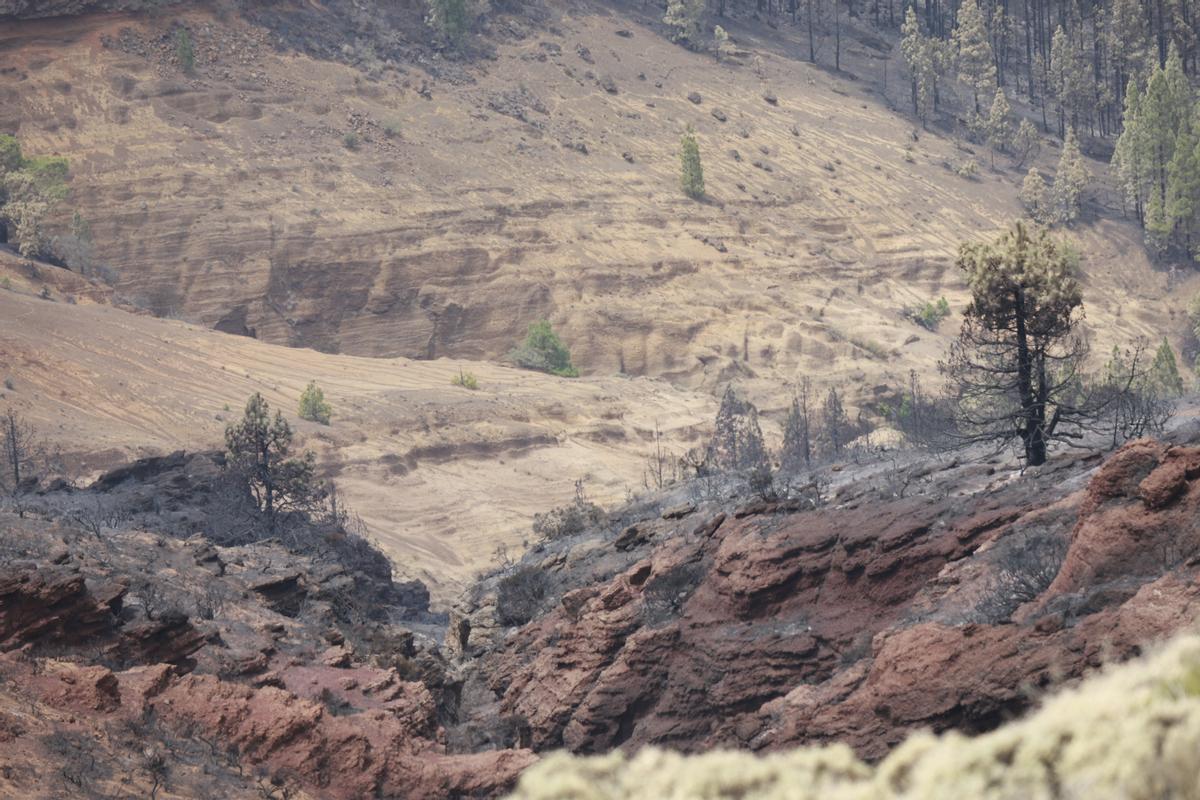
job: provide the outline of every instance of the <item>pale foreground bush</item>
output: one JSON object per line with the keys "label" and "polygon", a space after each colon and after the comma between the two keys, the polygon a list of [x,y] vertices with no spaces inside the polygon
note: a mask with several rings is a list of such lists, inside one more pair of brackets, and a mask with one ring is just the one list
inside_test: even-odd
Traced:
{"label": "pale foreground bush", "polygon": [[721,752],[691,757],[649,749],[628,760],[622,753],[586,758],[553,754],[524,773],[513,800],[812,800],[1188,800],[1200,799],[1200,636],[1189,634],[1137,662],[1113,667],[1051,698],[1033,715],[975,739],[958,734],[912,736],[875,768],[861,762],[844,746],[804,749],[758,757],[749,754]]}

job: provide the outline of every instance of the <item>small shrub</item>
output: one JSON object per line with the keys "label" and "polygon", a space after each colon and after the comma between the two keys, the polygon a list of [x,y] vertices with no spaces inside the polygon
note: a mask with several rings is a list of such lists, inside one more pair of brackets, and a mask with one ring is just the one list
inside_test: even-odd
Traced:
{"label": "small shrub", "polygon": [[360,147],[361,141],[359,136],[355,131],[350,131],[345,134],[342,139],[343,146],[347,149],[352,150],[356,150]]}
{"label": "small shrub", "polygon": [[931,331],[936,331],[942,322],[950,315],[951,310],[948,302],[943,296],[936,301],[929,301],[904,309],[903,314],[907,319],[924,328]]}
{"label": "small shrub", "polygon": [[329,425],[332,412],[331,405],[325,400],[323,391],[314,380],[310,382],[300,397],[299,406],[299,416],[303,419],[325,425]]}
{"label": "small shrub", "polygon": [[15,383],[11,377],[6,377],[4,381],[4,386],[7,390],[11,391],[15,391]]}
{"label": "small shrub", "polygon": [[535,514],[533,525],[533,532],[544,540],[555,540],[581,533],[604,519],[604,511],[586,497],[581,481],[576,481],[576,495],[571,503],[541,514]]}
{"label": "small shrub", "polygon": [[190,74],[194,72],[195,64],[195,59],[194,50],[190,34],[186,28],[179,28],[176,35],[176,56],[181,69],[186,73]]}
{"label": "small shrub", "polygon": [[459,374],[453,377],[451,381],[452,385],[459,386],[471,390],[477,390],[479,386],[477,379],[472,373],[460,370]]}
{"label": "small shrub", "polygon": [[401,130],[401,126],[399,120],[395,119],[389,119],[383,123],[382,128],[385,134],[389,138],[394,138],[400,134]]}
{"label": "small shrub", "polygon": [[969,158],[960,162],[953,167],[954,173],[958,176],[965,179],[973,179],[977,176],[979,169],[978,162],[973,158]]}
{"label": "small shrub", "polygon": [[500,581],[497,590],[496,612],[498,621],[504,625],[522,625],[532,620],[540,609],[549,591],[549,579],[540,569],[530,566],[521,566]]}
{"label": "small shrub", "polygon": [[572,363],[569,350],[553,331],[548,321],[543,320],[530,325],[524,342],[510,354],[510,358],[520,367],[546,372],[562,377],[578,377],[579,373]]}

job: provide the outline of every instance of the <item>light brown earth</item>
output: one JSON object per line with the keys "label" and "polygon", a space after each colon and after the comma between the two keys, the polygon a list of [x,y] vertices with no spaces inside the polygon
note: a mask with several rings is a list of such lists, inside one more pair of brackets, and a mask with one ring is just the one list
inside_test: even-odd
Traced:
{"label": "light brown earth", "polygon": [[[448,602],[476,571],[489,565],[499,544],[518,554],[533,514],[570,499],[577,479],[595,499],[607,504],[621,499],[627,489],[642,490],[643,468],[657,424],[670,447],[681,449],[696,443],[715,411],[715,401],[648,378],[602,377],[570,380],[483,363],[449,360],[373,359],[287,348],[209,331],[191,324],[134,315],[104,305],[51,302],[16,291],[0,291],[0,374],[12,380],[13,389],[0,388],[0,393],[63,453],[72,473],[86,477],[131,458],[152,453],[220,446],[225,424],[239,415],[246,398],[257,390],[290,417],[304,445],[317,451],[322,465],[405,576],[427,581],[437,604]],[[333,425],[326,427],[296,419],[297,398],[307,381],[316,379],[334,408]],[[474,392],[449,384],[461,367],[477,376],[481,388]]]}
{"label": "light brown earth", "polygon": [[[959,179],[949,167],[971,156],[946,136],[921,130],[888,105],[905,102],[893,58],[890,101],[873,88],[883,53],[870,37],[848,35],[846,58],[863,80],[800,62],[791,33],[727,24],[744,54],[731,64],[669,44],[641,10],[554,2],[541,22],[498,16],[488,36],[497,57],[463,64],[429,56],[374,72],[272,48],[272,35],[236,16],[190,9],[152,17],[108,14],[0,25],[0,130],[17,133],[30,154],[63,154],[72,161],[72,206],[91,222],[99,262],[117,272],[116,297],[195,324],[164,322],[85,304],[106,295],[57,273],[30,280],[18,259],[0,257],[13,292],[0,291],[0,366],[18,388],[5,393],[87,472],[148,451],[217,446],[225,423],[255,389],[289,412],[308,379],[320,380],[338,410],[333,428],[299,427],[406,575],[427,580],[442,603],[503,544],[520,546],[532,515],[569,497],[578,478],[603,502],[638,486],[656,422],[676,452],[698,441],[715,408],[710,395],[735,381],[768,412],[768,435],[801,375],[846,388],[851,404],[873,410],[916,370],[931,373],[957,326],[956,316],[932,334],[903,319],[901,307],[944,294],[960,310],[966,297],[951,260],[960,240],[988,235],[1017,215],[1019,172],[1002,156],[994,173],[982,148],[978,180]],[[1177,335],[1195,278],[1174,285],[1147,263],[1136,229],[1118,218],[1111,190],[1095,189],[1086,221],[1069,232],[1083,251],[1088,319],[1099,352],[1137,336]],[[571,382],[495,366],[533,320],[545,316],[562,332],[587,379]],[[691,202],[678,191],[678,139],[688,123],[698,130],[710,201]],[[172,63],[169,25],[182,17],[195,33],[198,73],[188,78]],[[464,358],[484,387],[478,395],[448,386]],[[46,278],[79,306],[32,299]],[[1039,163],[1051,167],[1058,152],[1047,142]],[[362,139],[356,150],[342,143],[351,130]],[[253,332],[260,341],[208,331]]]}
{"label": "light brown earth", "polygon": [[[726,22],[744,54],[731,64],[669,44],[641,9],[553,2],[540,22],[498,15],[486,38],[497,57],[463,64],[435,56],[373,72],[272,49],[273,35],[229,13],[190,10],[152,18],[112,15],[11,23],[0,32],[1,128],[18,132],[30,152],[69,156],[75,177],[73,203],[93,225],[99,259],[119,272],[118,293],[158,312],[280,343],[371,356],[502,358],[532,319],[547,316],[561,330],[585,373],[663,376],[681,386],[715,390],[736,379],[768,410],[779,410],[801,374],[811,375],[819,387],[838,381],[859,405],[871,405],[877,385],[899,386],[912,368],[931,371],[957,324],[932,335],[901,318],[901,307],[944,294],[960,310],[966,297],[951,260],[959,241],[989,234],[1019,214],[1015,193],[1023,172],[1002,156],[993,172],[983,147],[970,155],[945,136],[921,130],[890,106],[907,102],[898,55],[890,61],[889,99],[877,91],[886,42],[862,33],[847,33],[845,59],[861,80],[803,63],[797,29]],[[1101,352],[1120,340],[1179,333],[1181,304],[1193,286],[1168,295],[1166,273],[1151,270],[1134,227],[1121,221],[1112,190],[1099,187],[1086,222],[1069,232],[1084,252],[1089,320]],[[678,139],[686,124],[696,126],[711,201],[691,202],[678,191]],[[182,16],[194,31],[199,67],[190,79],[174,65],[168,25]],[[949,168],[973,156],[981,165],[977,181],[957,177]],[[115,45],[125,28],[141,37],[125,52]],[[1051,170],[1058,150],[1047,142],[1040,163]],[[354,151],[342,143],[351,130],[362,140]]]}

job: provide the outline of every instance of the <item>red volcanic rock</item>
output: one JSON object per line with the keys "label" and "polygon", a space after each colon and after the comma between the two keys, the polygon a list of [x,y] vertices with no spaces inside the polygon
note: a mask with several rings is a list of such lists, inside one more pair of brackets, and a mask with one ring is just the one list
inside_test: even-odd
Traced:
{"label": "red volcanic rock", "polygon": [[112,633],[115,620],[113,611],[124,593],[124,587],[112,587],[98,597],[89,593],[83,576],[64,567],[51,566],[16,565],[0,569],[0,651],[16,648],[28,642],[68,641],[76,643]]}
{"label": "red volcanic rock", "polygon": [[762,708],[762,732],[753,744],[760,748],[779,748],[804,743],[839,741],[852,745],[864,758],[879,758],[915,728],[985,730],[1027,706],[1032,692],[1042,691],[1064,677],[1078,676],[1108,660],[1137,656],[1146,643],[1165,637],[1191,623],[1200,608],[1200,589],[1193,581],[1167,576],[1145,586],[1122,605],[1088,617],[1072,627],[1050,626],[920,624],[876,636],[872,656],[823,685],[802,686]]}
{"label": "red volcanic rock", "polygon": [[[932,476],[946,488],[906,498],[887,498],[849,486],[838,495],[843,505],[806,512],[762,502],[739,510],[729,520],[697,513],[700,523],[639,522],[611,540],[606,558],[622,567],[603,575],[582,556],[552,552],[540,566],[564,587],[558,603],[475,660],[470,668],[497,696],[500,716],[516,718],[535,751],[560,747],[584,753],[654,744],[690,751],[726,746],[766,749],[839,740],[876,759],[916,727],[985,731],[1028,706],[1031,690],[1079,675],[1107,655],[1126,658],[1146,642],[1186,626],[1200,608],[1192,567],[1164,575],[1200,548],[1200,449],[1140,441],[1126,446],[1096,467],[1094,458],[1062,459],[1024,477],[1006,476],[966,497],[956,493],[962,478]],[[1048,537],[1068,552],[1057,579],[1032,602],[1022,596],[1004,612],[984,602],[1008,585],[998,581],[1016,552],[1038,537]],[[996,480],[976,470],[970,479]]]}
{"label": "red volcanic rock", "polygon": [[1200,485],[1193,480],[1200,475],[1200,447],[1170,447],[1153,441],[1142,440],[1123,447],[1103,465],[1089,483],[1064,564],[1048,592],[1049,597],[1078,591],[1125,576],[1156,576],[1200,548],[1200,533],[1196,521],[1200,512]]}
{"label": "red volcanic rock", "polygon": [[[307,786],[319,787],[319,797],[352,799],[379,796],[411,798],[454,798],[470,796],[493,796],[514,782],[518,773],[537,759],[530,751],[496,751],[471,755],[447,755],[439,745],[413,736],[412,717],[379,708],[335,717],[320,703],[299,698],[290,692],[272,687],[253,688],[221,681],[215,677],[191,675],[174,682],[151,701],[154,708],[164,719],[236,747],[246,762],[266,767],[270,773],[296,776]],[[433,718],[432,699],[423,688],[424,693],[413,702],[427,707],[416,717]]]}
{"label": "red volcanic rock", "polygon": [[1020,507],[983,505],[951,524],[938,523],[951,509],[949,502],[912,499],[801,513],[771,503],[744,508],[731,520],[722,516],[656,534],[654,553],[600,586],[566,593],[559,607],[515,633],[499,651],[483,657],[478,670],[501,697],[501,712],[524,720],[534,749],[564,746],[576,752],[599,752],[618,745],[655,743],[691,750],[746,743],[760,732],[759,707],[804,683],[826,680],[837,671],[841,655],[863,632],[881,630],[900,620],[907,601],[937,576],[944,565],[971,552],[983,539],[1020,515]]}

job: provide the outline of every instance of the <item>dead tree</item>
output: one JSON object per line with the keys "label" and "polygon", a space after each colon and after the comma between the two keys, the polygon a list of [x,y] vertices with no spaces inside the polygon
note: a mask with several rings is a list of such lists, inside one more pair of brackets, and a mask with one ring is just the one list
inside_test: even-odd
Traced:
{"label": "dead tree", "polygon": [[22,495],[26,493],[31,483],[35,483],[39,449],[34,428],[10,407],[0,419],[0,447],[3,463],[3,473],[0,477],[0,484],[8,495],[11,503],[19,516],[23,517],[25,509],[21,501]]}

